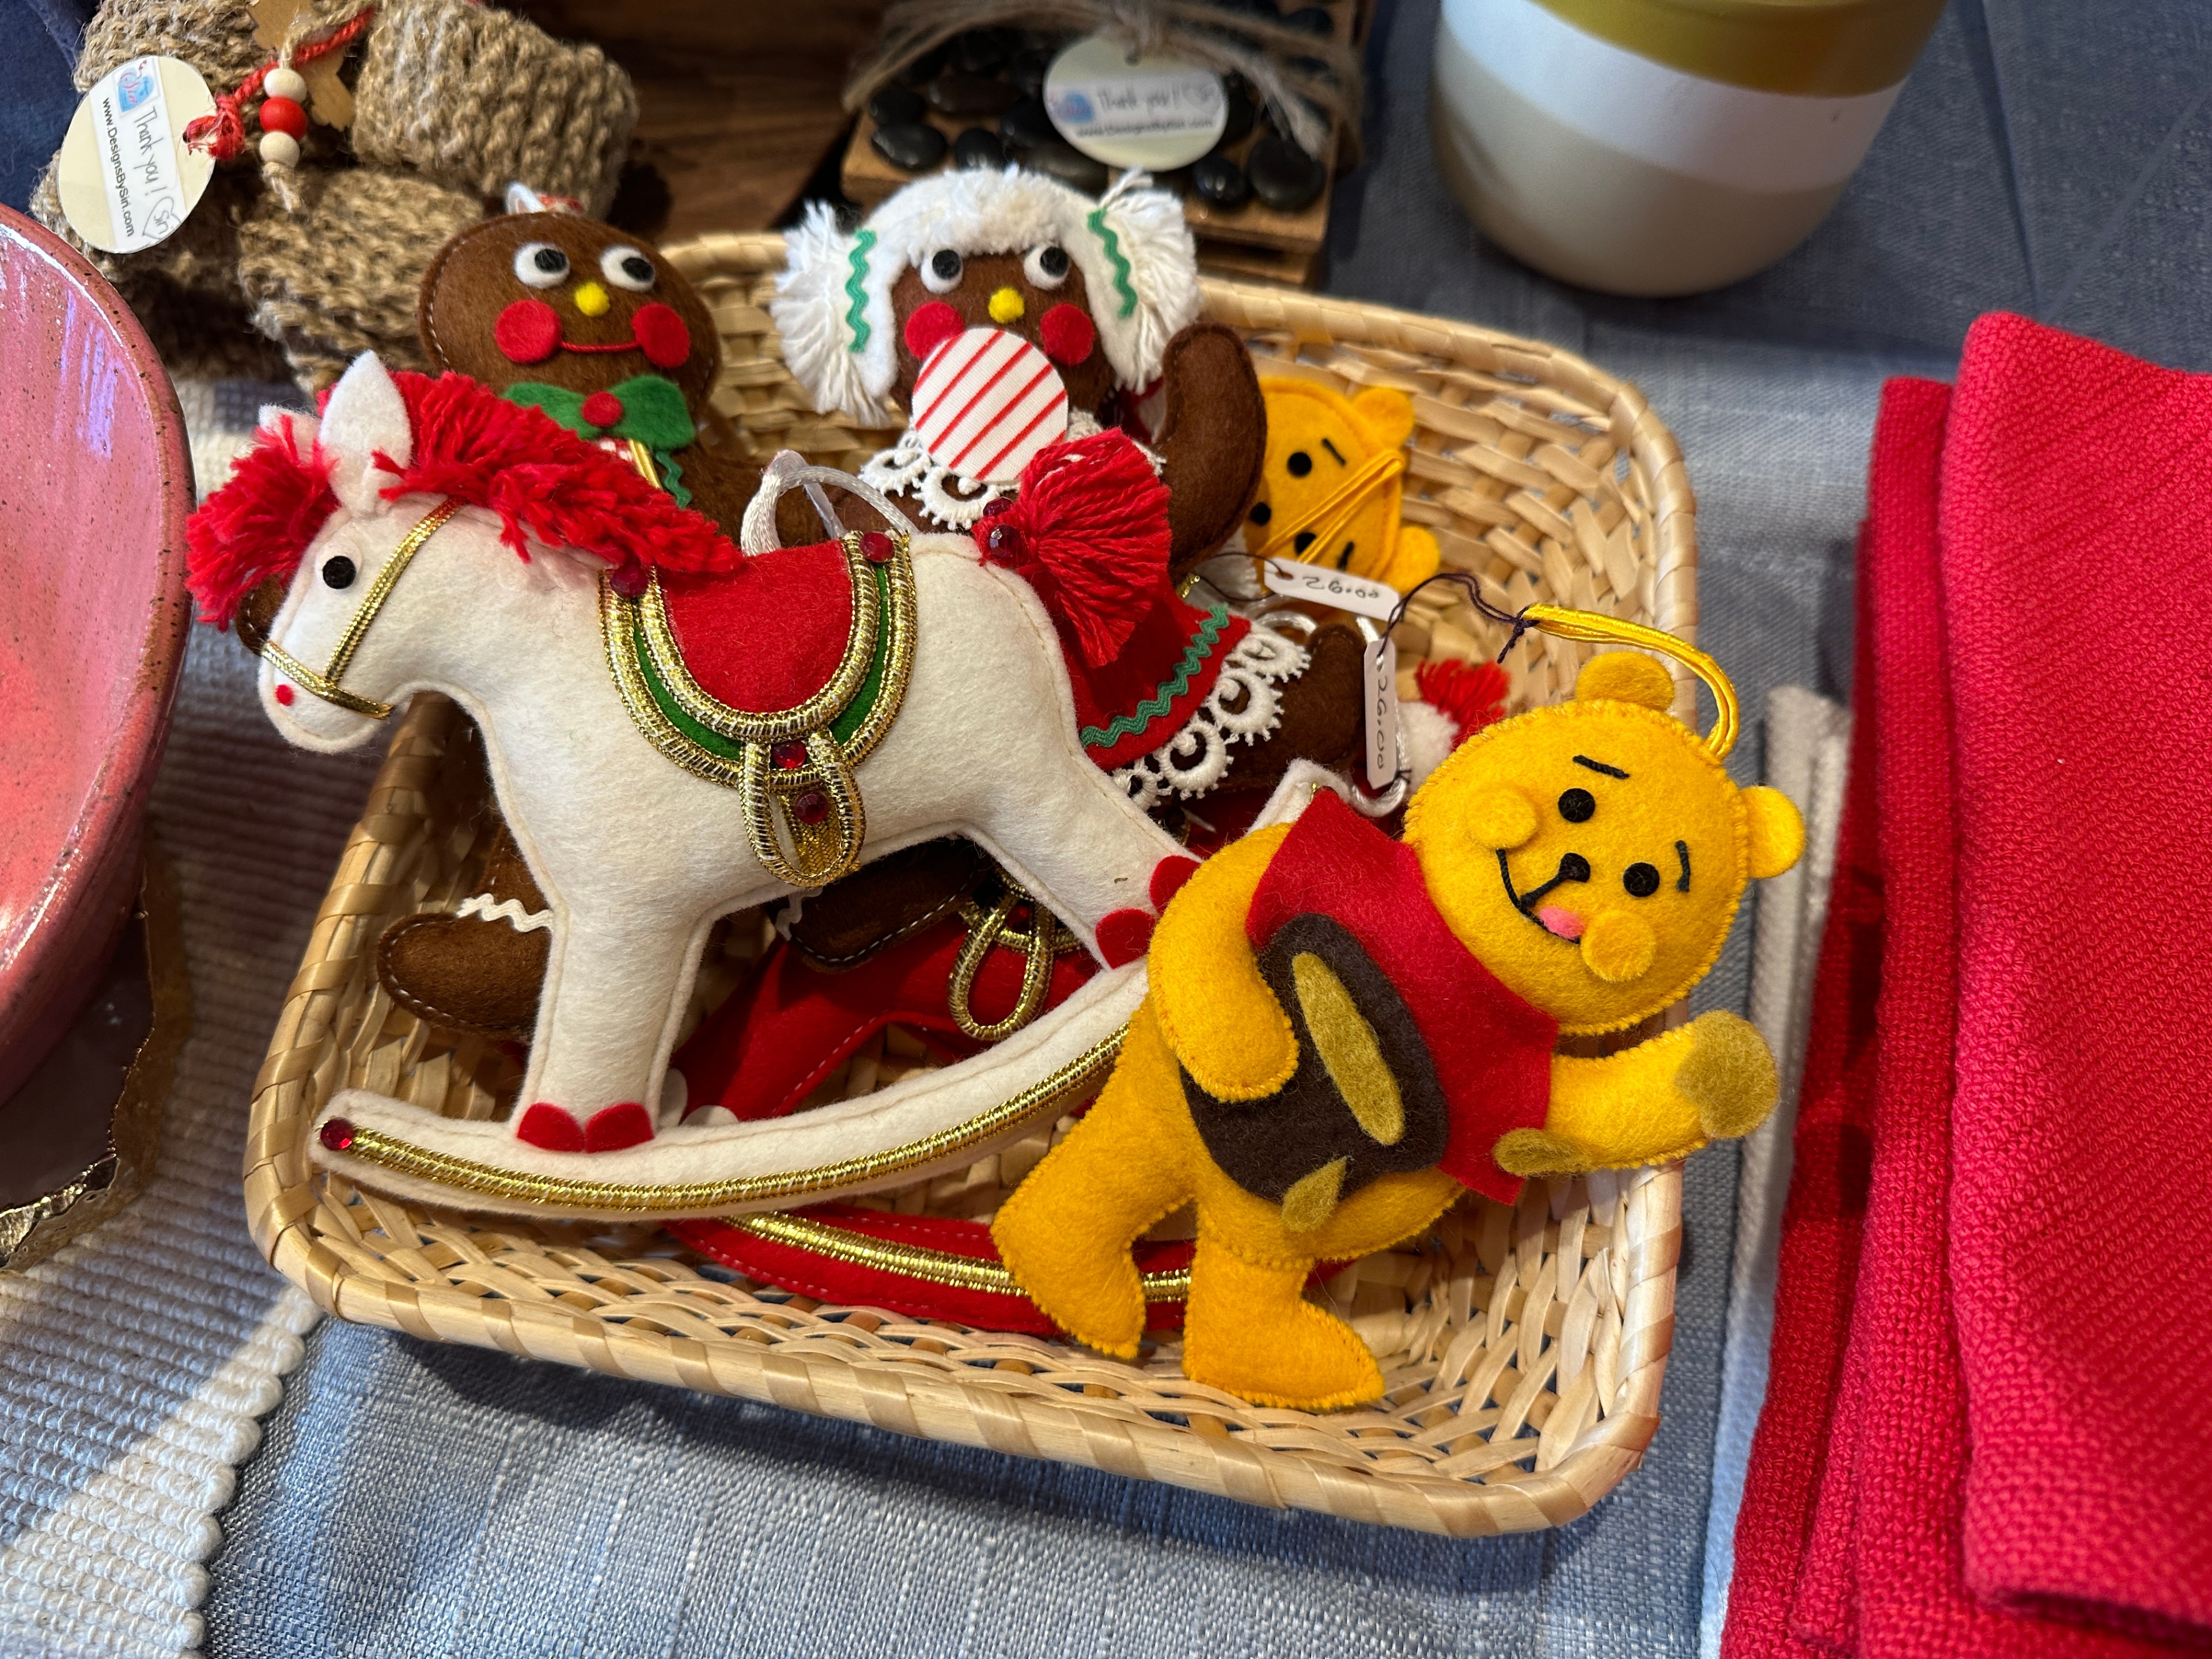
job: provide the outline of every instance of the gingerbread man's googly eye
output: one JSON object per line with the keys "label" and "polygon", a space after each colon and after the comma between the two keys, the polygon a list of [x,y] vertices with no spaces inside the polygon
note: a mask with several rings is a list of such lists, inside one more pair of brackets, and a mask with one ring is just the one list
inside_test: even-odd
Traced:
{"label": "gingerbread man's googly eye", "polygon": [[950,293],[959,285],[963,271],[963,263],[960,255],[951,249],[940,249],[927,256],[921,263],[920,270],[924,285],[931,293],[939,295]]}
{"label": "gingerbread man's googly eye", "polygon": [[1064,285],[1070,269],[1070,259],[1065,250],[1056,245],[1048,244],[1029,251],[1024,260],[1024,275],[1033,286],[1044,289],[1054,289]]}
{"label": "gingerbread man's googly eye", "polygon": [[608,282],[619,288],[634,292],[650,292],[657,280],[657,271],[651,259],[635,246],[620,245],[607,249],[600,257],[601,271]]}
{"label": "gingerbread man's googly eye", "polygon": [[570,270],[570,260],[563,251],[551,244],[533,241],[526,243],[518,249],[514,258],[514,271],[518,279],[529,287],[541,289],[555,286],[567,278]]}

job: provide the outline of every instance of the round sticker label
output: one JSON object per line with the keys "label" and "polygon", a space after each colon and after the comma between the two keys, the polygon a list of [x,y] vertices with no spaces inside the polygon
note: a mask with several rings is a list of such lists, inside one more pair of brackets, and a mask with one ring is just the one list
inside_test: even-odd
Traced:
{"label": "round sticker label", "polygon": [[1169,170],[1191,163],[1212,151],[1226,128],[1227,98],[1219,76],[1184,58],[1168,56],[1132,56],[1124,46],[1102,33],[1088,36],[1067,46],[1049,66],[1042,99],[1053,125],[1073,147],[1109,166]]}
{"label": "round sticker label", "polygon": [[912,427],[930,457],[960,478],[983,484],[1015,483],[1029,461],[1066,434],[1069,417],[1067,398],[1056,366],[1038,348],[1014,334],[990,327],[970,328],[941,344],[925,362],[916,379]]}
{"label": "round sticker label", "polygon": [[214,112],[215,100],[197,70],[173,58],[147,56],[127,61],[102,78],[80,101],[63,143],[56,179],[61,206],[73,229],[91,246],[114,253],[131,252],[155,245],[177,230],[203,195],[216,165],[211,155],[186,149],[182,136],[187,123]]}

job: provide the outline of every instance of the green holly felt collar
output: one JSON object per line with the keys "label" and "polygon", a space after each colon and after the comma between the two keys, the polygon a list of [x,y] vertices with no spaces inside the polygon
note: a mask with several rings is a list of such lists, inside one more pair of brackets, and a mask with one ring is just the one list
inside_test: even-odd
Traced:
{"label": "green holly felt collar", "polygon": [[[501,395],[508,401],[541,410],[562,426],[590,442],[604,436],[636,440],[655,452],[669,452],[691,445],[696,434],[684,393],[675,383],[657,374],[643,374],[629,379],[599,392],[585,393],[544,383],[520,382],[507,387]],[[586,416],[586,406],[605,398],[619,405],[619,415],[611,422],[596,422]],[[608,412],[604,406],[592,410],[593,416]]]}

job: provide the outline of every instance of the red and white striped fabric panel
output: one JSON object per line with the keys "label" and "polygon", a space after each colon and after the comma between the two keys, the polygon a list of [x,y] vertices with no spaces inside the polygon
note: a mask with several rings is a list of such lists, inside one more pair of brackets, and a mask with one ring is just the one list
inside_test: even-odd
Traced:
{"label": "red and white striped fabric panel", "polygon": [[916,380],[913,429],[933,459],[962,478],[975,483],[1004,483],[1015,482],[1030,459],[1066,434],[1069,414],[1066,396],[1056,367],[1039,349],[1012,332],[978,326],[945,341],[925,362]]}

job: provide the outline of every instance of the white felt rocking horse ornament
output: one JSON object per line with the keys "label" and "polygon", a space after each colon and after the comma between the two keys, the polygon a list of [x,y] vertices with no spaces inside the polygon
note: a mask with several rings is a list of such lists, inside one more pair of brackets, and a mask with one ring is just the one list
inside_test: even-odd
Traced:
{"label": "white felt rocking horse ornament", "polygon": [[[890,503],[854,479],[780,457],[746,520],[743,552],[608,453],[457,377],[394,376],[367,355],[339,381],[319,422],[281,412],[192,523],[192,583],[206,618],[227,622],[252,588],[274,576],[289,586],[260,646],[263,708],[290,741],[321,751],[359,746],[417,689],[447,692],[479,722],[497,799],[553,910],[551,958],[518,1108],[507,1123],[460,1122],[366,1091],[343,1091],[326,1109],[315,1155],[369,1184],[447,1203],[603,1215],[723,1212],[890,1182],[979,1156],[1100,1065],[1139,997],[1154,880],[1188,861],[1083,754],[1054,628],[1025,583],[982,562],[968,537],[912,535]],[[789,893],[818,873],[951,832],[972,836],[1074,928],[1109,967],[1052,1018],[976,1060],[842,1105],[769,1122],[660,1127],[655,1109],[701,947],[718,916]],[[774,497],[822,477],[871,501],[901,532],[775,550]]]}

